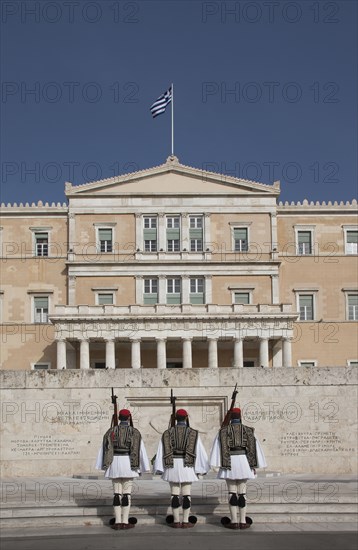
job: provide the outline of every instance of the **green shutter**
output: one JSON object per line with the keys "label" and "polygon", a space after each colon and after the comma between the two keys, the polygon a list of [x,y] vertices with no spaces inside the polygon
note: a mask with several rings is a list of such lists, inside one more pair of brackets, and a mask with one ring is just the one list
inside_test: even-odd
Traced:
{"label": "green shutter", "polygon": [[237,240],[247,240],[247,229],[245,228],[234,228],[234,239]]}
{"label": "green shutter", "polygon": [[195,305],[200,304],[204,304],[204,293],[190,293],[190,303]]}
{"label": "green shutter", "polygon": [[167,240],[179,240],[180,238],[180,229],[178,228],[170,228],[168,229],[167,230]]}
{"label": "green shutter", "polygon": [[249,304],[249,293],[235,293],[235,303],[238,304]]}
{"label": "green shutter", "polygon": [[48,297],[35,297],[34,300],[35,305],[36,309],[47,309],[48,307]]}
{"label": "green shutter", "polygon": [[203,234],[203,230],[200,228],[196,229],[198,228],[193,229],[193,228],[189,230],[189,235],[190,239],[202,239]]}
{"label": "green shutter", "polygon": [[156,240],[157,238],[157,232],[156,228],[152,229],[144,229],[144,233],[143,234],[144,240]]}
{"label": "green shutter", "polygon": [[112,239],[112,229],[100,229],[98,230],[99,240],[102,241],[111,241]]}
{"label": "green shutter", "polygon": [[299,301],[300,307],[312,307],[313,303],[313,296],[309,295],[302,295],[299,297]]}
{"label": "green shutter", "polygon": [[44,232],[35,232],[35,238],[37,242],[39,240],[48,242],[48,233]]}
{"label": "green shutter", "polygon": [[358,231],[347,231],[347,243],[358,243]]}
{"label": "green shutter", "polygon": [[311,232],[301,231],[299,231],[298,234],[298,239],[299,243],[306,243],[310,244],[311,240]]}
{"label": "green shutter", "polygon": [[169,293],[171,294],[167,294],[167,304],[171,305],[180,304],[181,302],[181,297],[180,293]]}
{"label": "green shutter", "polygon": [[101,305],[113,305],[113,295],[111,294],[98,294],[98,304]]}
{"label": "green shutter", "polygon": [[145,293],[144,296],[144,304],[147,305],[153,305],[158,303],[158,294],[156,293]]}

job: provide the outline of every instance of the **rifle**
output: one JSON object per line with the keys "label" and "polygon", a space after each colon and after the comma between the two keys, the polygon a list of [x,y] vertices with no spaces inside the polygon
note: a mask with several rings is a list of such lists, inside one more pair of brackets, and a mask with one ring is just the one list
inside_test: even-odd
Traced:
{"label": "rifle", "polygon": [[112,388],[111,401],[113,405],[114,409],[113,416],[112,414],[111,428],[112,428],[118,425],[118,418],[117,401],[117,397],[114,393],[113,386]]}
{"label": "rifle", "polygon": [[223,427],[227,426],[230,422],[231,416],[231,412],[232,410],[235,406],[236,396],[238,392],[237,389],[237,382],[234,389],[234,390],[232,394],[232,398],[230,407],[226,414],[221,426],[222,427]]}
{"label": "rifle", "polygon": [[169,427],[174,427],[175,425],[176,406],[176,398],[173,394],[173,390],[171,389],[170,403],[172,404],[172,411],[170,419]]}

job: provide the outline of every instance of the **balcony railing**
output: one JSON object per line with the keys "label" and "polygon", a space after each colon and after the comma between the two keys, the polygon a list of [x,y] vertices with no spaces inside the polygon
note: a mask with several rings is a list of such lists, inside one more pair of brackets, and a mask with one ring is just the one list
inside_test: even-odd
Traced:
{"label": "balcony railing", "polygon": [[273,305],[265,304],[252,305],[242,304],[223,305],[211,304],[198,305],[190,304],[171,305],[161,304],[153,305],[131,305],[127,306],[99,305],[94,306],[84,305],[70,306],[60,305],[56,305],[53,318],[62,317],[62,318],[73,317],[79,318],[83,317],[87,318],[92,317],[124,317],[131,316],[144,317],[161,316],[165,317],[178,316],[253,316],[292,315],[292,304],[277,304]]}

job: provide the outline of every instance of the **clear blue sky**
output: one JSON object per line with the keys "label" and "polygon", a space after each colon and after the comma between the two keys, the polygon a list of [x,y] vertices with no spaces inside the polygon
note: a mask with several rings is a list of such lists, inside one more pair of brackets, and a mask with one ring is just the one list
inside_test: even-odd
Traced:
{"label": "clear blue sky", "polygon": [[281,179],[281,200],[350,200],[357,195],[357,2],[348,0],[252,1],[132,1],[102,0],[6,1],[1,2],[2,47],[1,200],[5,202],[64,201],[64,181],[79,184],[161,164],[170,153],[170,110],[153,120],[149,110],[151,103],[174,82],[175,152],[181,163],[268,183]]}

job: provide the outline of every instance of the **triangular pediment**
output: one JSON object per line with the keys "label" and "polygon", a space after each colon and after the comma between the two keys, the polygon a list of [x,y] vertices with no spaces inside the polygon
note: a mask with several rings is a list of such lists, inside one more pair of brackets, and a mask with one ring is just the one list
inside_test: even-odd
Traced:
{"label": "triangular pediment", "polygon": [[165,164],[149,169],[120,176],[75,186],[70,183],[66,183],[66,193],[67,197],[80,196],[88,196],[129,195],[133,194],[148,195],[176,195],[180,194],[197,195],[227,194],[258,195],[279,195],[279,183],[277,182],[273,185],[269,185],[202,170],[180,164],[175,157],[169,157]]}

